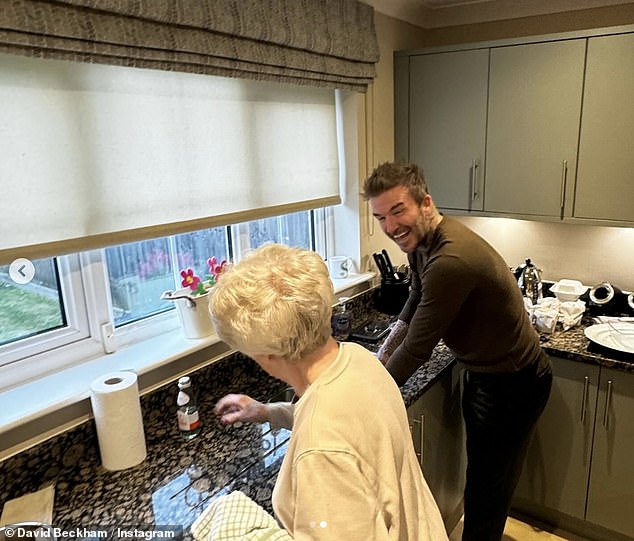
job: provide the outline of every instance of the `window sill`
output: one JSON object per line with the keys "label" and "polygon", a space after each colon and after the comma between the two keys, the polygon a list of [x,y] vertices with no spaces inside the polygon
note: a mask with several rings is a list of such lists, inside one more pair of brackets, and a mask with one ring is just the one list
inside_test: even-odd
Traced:
{"label": "window sill", "polygon": [[[139,378],[139,392],[143,395],[176,380],[180,376],[212,363],[228,355],[233,351],[216,336],[198,340],[184,339],[179,327],[149,339],[130,345],[110,354],[106,354],[16,387],[0,392],[0,433],[2,441],[0,448],[0,461],[82,423],[92,417],[90,401],[90,383],[96,378],[106,373],[122,370],[134,370]],[[332,280],[337,296],[351,296],[369,288],[375,275],[370,273],[352,275],[345,279]]]}
{"label": "window sill", "polygon": [[376,273],[369,272],[371,273],[351,274],[346,279],[332,279],[336,295],[343,296],[351,296],[369,288],[372,280],[376,275]]}
{"label": "window sill", "polygon": [[2,442],[0,449],[0,461],[83,422],[92,417],[92,410],[90,402],[90,383],[96,378],[106,373],[124,370],[131,370],[137,372],[140,394],[144,395],[172,381],[184,374],[210,364],[233,351],[215,336],[197,340],[184,339],[179,328],[174,330],[129,346],[119,351],[93,359],[0,393],[0,431]]}

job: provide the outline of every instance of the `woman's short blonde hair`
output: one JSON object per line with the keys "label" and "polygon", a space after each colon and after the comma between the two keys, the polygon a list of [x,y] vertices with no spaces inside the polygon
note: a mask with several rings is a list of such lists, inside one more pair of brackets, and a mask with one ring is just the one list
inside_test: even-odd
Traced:
{"label": "woman's short blonde hair", "polygon": [[326,343],[331,333],[331,321],[332,307],[335,301],[333,286],[325,263],[317,253],[308,250],[276,244],[267,244],[253,252],[240,262],[222,273],[212,291],[210,302],[210,313],[219,337],[231,346],[248,355],[276,355],[289,360],[301,358]]}

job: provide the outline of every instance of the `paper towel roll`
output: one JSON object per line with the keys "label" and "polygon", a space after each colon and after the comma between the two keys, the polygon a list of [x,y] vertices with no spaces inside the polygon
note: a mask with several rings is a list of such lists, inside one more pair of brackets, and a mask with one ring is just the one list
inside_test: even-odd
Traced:
{"label": "paper towel roll", "polygon": [[146,447],[136,373],[127,371],[120,371],[106,374],[95,379],[91,384],[91,402],[95,420],[101,457],[103,467],[108,470],[121,470],[137,465],[146,458]]}

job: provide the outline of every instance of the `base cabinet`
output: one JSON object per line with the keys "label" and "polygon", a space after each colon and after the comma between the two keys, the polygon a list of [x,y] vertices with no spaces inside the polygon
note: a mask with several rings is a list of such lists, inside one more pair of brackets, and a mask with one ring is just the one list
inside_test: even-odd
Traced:
{"label": "base cabinet", "polygon": [[627,373],[619,370],[602,367],[600,375],[589,487],[586,516],[586,520],[634,538],[634,373]]}
{"label": "base cabinet", "polygon": [[452,370],[448,370],[423,396],[408,408],[408,415],[415,449],[420,461],[425,478],[440,510],[447,531],[451,532],[459,521],[463,511],[463,499],[466,465],[466,456],[463,425],[460,400],[460,369],[455,365]]}
{"label": "base cabinet", "polygon": [[537,427],[529,449],[521,479],[515,493],[514,508],[522,513],[576,532],[592,539],[613,541],[634,539],[634,422],[634,373],[552,357],[554,377],[551,396]]}

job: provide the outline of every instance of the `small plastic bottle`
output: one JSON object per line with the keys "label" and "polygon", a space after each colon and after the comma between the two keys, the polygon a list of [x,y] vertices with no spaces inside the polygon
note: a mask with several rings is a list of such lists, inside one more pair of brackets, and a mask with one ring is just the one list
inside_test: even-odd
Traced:
{"label": "small plastic bottle", "polygon": [[351,331],[352,321],[351,315],[346,306],[347,297],[343,297],[339,299],[339,304],[334,307],[332,319],[332,327],[333,337],[338,341],[346,341],[349,337]]}
{"label": "small plastic bottle", "polygon": [[198,407],[190,377],[184,375],[178,381],[179,392],[177,398],[177,404],[178,408],[177,413],[178,423],[178,427],[182,437],[186,440],[194,439],[200,433],[202,425],[199,415]]}

